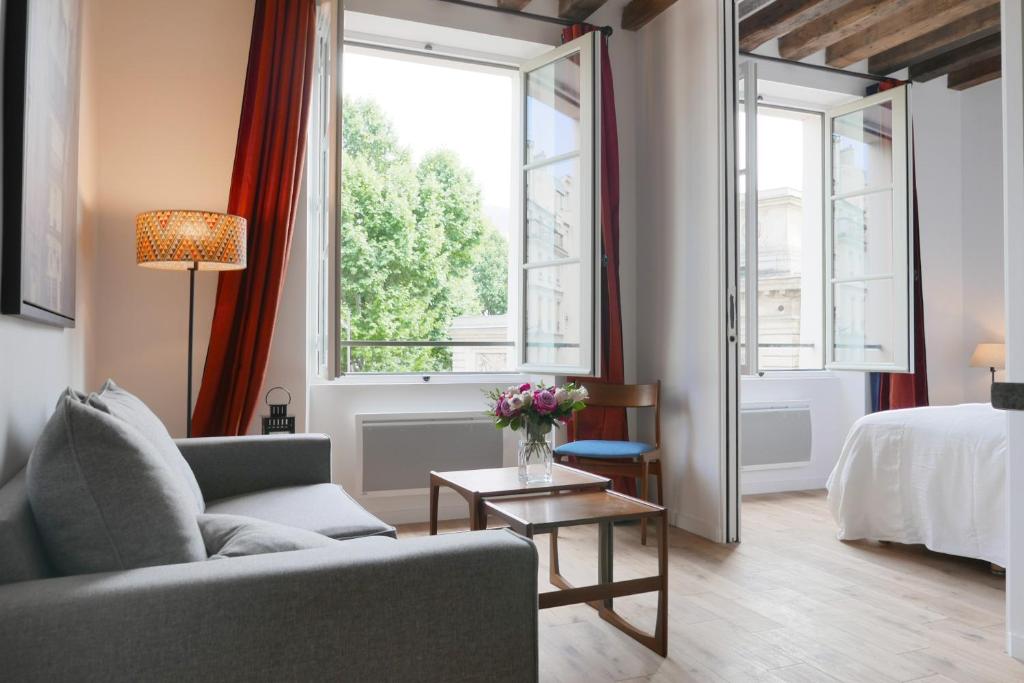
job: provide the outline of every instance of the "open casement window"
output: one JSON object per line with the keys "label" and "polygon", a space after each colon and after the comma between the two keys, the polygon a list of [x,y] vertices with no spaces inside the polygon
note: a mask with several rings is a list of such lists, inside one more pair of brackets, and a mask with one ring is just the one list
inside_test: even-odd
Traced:
{"label": "open casement window", "polygon": [[826,148],[826,334],[827,366],[832,369],[890,372],[909,372],[913,366],[912,232],[911,227],[912,205],[907,86],[901,86],[857,101],[828,112],[828,138]]}
{"label": "open casement window", "polygon": [[599,32],[593,32],[570,42],[522,66],[522,97],[523,127],[520,182],[522,213],[519,224],[518,289],[520,294],[517,348],[519,370],[562,375],[593,376],[599,372],[600,314],[600,196],[599,187],[600,93]]}

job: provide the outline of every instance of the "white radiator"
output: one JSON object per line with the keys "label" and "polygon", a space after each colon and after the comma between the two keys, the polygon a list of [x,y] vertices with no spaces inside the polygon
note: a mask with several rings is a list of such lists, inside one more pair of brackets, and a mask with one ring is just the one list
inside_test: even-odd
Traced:
{"label": "white radiator", "polygon": [[393,495],[425,491],[429,485],[430,470],[442,471],[501,467],[503,458],[502,432],[494,427],[492,419],[480,413],[447,413],[387,414],[356,415],[356,430],[359,440],[359,479],[363,494]]}
{"label": "white radiator", "polygon": [[742,467],[747,470],[776,468],[806,465],[811,461],[812,438],[810,404],[801,402],[750,404],[741,407],[740,422],[740,450]]}

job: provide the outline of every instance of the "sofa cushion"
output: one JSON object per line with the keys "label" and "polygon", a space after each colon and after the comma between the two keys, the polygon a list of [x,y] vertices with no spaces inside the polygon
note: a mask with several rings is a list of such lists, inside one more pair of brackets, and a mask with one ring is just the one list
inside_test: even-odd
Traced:
{"label": "sofa cushion", "polygon": [[36,525],[29,505],[26,488],[26,473],[23,469],[0,488],[0,584],[47,578],[53,575],[52,570],[46,558]]}
{"label": "sofa cushion", "polygon": [[162,422],[139,398],[115,384],[113,380],[108,379],[99,392],[90,395],[87,400],[90,405],[128,423],[142,434],[152,445],[180,481],[179,483],[192,498],[197,512],[202,513],[205,508],[203,496],[195,476]]}
{"label": "sofa cushion", "polygon": [[27,469],[27,495],[47,553],[55,569],[61,574],[80,574],[204,560],[206,555],[192,499],[181,495],[180,481],[142,433],[117,418],[69,396],[63,396],[42,433],[30,457]]}
{"label": "sofa cushion", "polygon": [[315,485],[276,488],[235,496],[207,503],[207,514],[241,515],[316,532],[338,540],[379,535],[396,537],[395,529],[375,517],[359,505],[340,487],[334,484],[319,484]]}
{"label": "sofa cushion", "polygon": [[209,558],[215,559],[318,548],[341,543],[339,541],[315,532],[244,516],[215,514],[202,514],[197,518]]}

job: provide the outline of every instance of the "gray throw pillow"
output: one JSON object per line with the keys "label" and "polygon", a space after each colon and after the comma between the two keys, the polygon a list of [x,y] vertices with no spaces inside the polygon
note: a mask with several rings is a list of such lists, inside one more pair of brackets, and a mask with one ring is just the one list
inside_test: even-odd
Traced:
{"label": "gray throw pillow", "polygon": [[179,480],[146,438],[130,425],[68,395],[64,395],[42,433],[27,465],[27,492],[32,511],[51,562],[60,574],[71,575],[204,560],[206,555],[192,499],[182,496]]}
{"label": "gray throw pillow", "polygon": [[312,531],[237,515],[215,514],[202,514],[197,517],[209,558],[214,559],[317,548],[335,545],[342,542]]}
{"label": "gray throw pillow", "polygon": [[160,419],[137,397],[115,384],[113,380],[108,379],[98,393],[91,394],[87,400],[90,405],[111,415],[127,423],[136,429],[149,441],[175,474],[186,491],[194,500],[197,513],[205,512],[205,502],[198,483],[193,472]]}

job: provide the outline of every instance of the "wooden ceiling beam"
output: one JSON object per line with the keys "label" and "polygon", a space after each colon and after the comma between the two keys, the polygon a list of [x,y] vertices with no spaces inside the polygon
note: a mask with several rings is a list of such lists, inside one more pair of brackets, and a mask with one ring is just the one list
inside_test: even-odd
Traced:
{"label": "wooden ceiling beam", "polygon": [[775,0],[740,21],[739,25],[740,41],[740,50],[751,51],[770,41],[793,31],[805,24],[815,20],[841,7],[847,0]]}
{"label": "wooden ceiling beam", "polygon": [[951,72],[947,77],[947,84],[949,88],[961,91],[996,79],[1001,76],[1001,55],[977,62],[959,70]]}
{"label": "wooden ceiling beam", "polygon": [[576,22],[581,22],[586,19],[597,10],[606,3],[607,0],[559,0],[559,17]]}
{"label": "wooden ceiling beam", "polygon": [[969,15],[958,21],[946,25],[873,56],[869,60],[868,72],[875,74],[887,75],[921,61],[937,56],[942,53],[998,32],[1000,28],[1000,6],[996,3]]}
{"label": "wooden ceiling beam", "polygon": [[999,32],[964,46],[910,66],[909,71],[909,80],[925,82],[954,71],[962,70],[966,67],[978,62],[1001,55],[1001,36]]}
{"label": "wooden ceiling beam", "polygon": [[532,0],[497,0],[497,6],[506,9],[510,9],[520,11],[524,9]]}
{"label": "wooden ceiling beam", "polygon": [[843,68],[956,21],[993,4],[998,4],[999,0],[910,0],[901,2],[902,9],[887,20],[876,24],[829,47],[826,51],[826,62],[832,67]]}
{"label": "wooden ceiling beam", "polygon": [[737,7],[737,18],[742,19],[748,16],[773,1],[774,0],[739,0]]}
{"label": "wooden ceiling beam", "polygon": [[624,9],[622,17],[622,29],[636,31],[643,27],[663,11],[676,2],[676,0],[631,0]]}
{"label": "wooden ceiling beam", "polygon": [[778,44],[780,56],[786,59],[801,60],[850,36],[857,34],[871,26],[887,19],[901,10],[903,3],[899,0],[850,0],[840,8],[804,25],[780,38]]}

